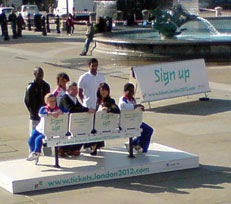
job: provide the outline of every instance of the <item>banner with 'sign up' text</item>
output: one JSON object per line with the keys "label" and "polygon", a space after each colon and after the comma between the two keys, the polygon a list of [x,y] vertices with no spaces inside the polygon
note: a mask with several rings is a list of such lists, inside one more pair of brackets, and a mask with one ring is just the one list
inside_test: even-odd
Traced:
{"label": "banner with 'sign up' text", "polygon": [[140,90],[141,96],[141,102],[147,102],[177,97],[209,92],[210,90],[207,75],[205,68],[205,64],[204,59],[200,59],[196,60],[189,60],[176,62],[157,64],[138,66],[133,68],[138,85]]}

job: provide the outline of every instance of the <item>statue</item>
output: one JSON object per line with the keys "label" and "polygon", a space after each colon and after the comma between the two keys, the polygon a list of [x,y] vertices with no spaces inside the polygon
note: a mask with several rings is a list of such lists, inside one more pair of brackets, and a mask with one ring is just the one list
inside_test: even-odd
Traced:
{"label": "statue", "polygon": [[179,30],[180,27],[187,22],[193,20],[197,18],[197,16],[193,15],[192,15],[188,12],[179,4],[178,4],[167,10],[166,10],[159,8],[159,7],[151,11],[151,13],[149,19],[151,21],[153,21],[153,26],[155,30],[159,31],[159,33],[163,36],[167,38],[171,38],[179,34],[183,31],[183,29]]}

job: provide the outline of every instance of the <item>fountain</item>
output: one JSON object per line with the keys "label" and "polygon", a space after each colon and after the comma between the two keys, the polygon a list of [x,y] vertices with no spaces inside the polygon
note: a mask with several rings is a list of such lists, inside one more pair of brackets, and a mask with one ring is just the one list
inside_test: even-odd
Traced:
{"label": "fountain", "polygon": [[154,10],[152,10],[150,16],[149,20],[152,21],[153,21],[153,28],[157,31],[165,38],[172,38],[175,36],[180,34],[183,30],[178,31],[178,27],[179,28],[183,25],[189,21],[191,21],[197,19],[197,16],[193,15],[192,15],[185,10],[180,4],[176,5],[172,7],[174,8],[166,10],[159,8],[159,7]]}
{"label": "fountain", "polygon": [[[152,12],[151,19],[154,23],[153,25],[154,29],[150,27],[140,28],[130,28],[132,29],[124,28],[121,32],[106,33],[95,37],[96,45],[96,53],[112,54],[115,57],[125,57],[128,59],[139,59],[138,57],[142,58],[142,60],[149,59],[160,61],[182,60],[187,59],[203,58],[207,61],[230,61],[231,57],[231,35],[226,33],[220,32],[210,23],[213,21],[219,21],[218,28],[222,23],[219,22],[228,21],[224,18],[220,18],[212,19],[211,22],[198,16],[190,14],[180,6],[176,6],[168,10],[162,10],[158,8]],[[227,31],[227,26],[224,30]]]}

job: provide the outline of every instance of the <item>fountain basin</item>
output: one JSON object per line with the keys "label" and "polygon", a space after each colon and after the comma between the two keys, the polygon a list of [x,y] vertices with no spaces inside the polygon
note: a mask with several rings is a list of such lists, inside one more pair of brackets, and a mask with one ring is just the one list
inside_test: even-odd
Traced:
{"label": "fountain basin", "polygon": [[[203,58],[207,61],[215,62],[231,61],[231,35],[229,34],[220,33],[219,35],[211,35],[204,31],[205,29],[201,27],[196,26],[197,30],[193,29],[188,31],[174,39],[166,39],[162,40],[157,32],[155,32],[150,28],[142,29],[144,28],[134,28],[133,30],[117,32],[100,35],[95,37],[96,45],[96,52],[112,55],[115,57],[120,57],[128,59],[134,59],[142,58],[142,60],[147,59],[155,60],[157,61],[193,59],[198,58]],[[217,24],[221,26],[221,22],[225,20],[222,18],[220,19],[215,19]],[[227,22],[227,17],[225,19]]]}

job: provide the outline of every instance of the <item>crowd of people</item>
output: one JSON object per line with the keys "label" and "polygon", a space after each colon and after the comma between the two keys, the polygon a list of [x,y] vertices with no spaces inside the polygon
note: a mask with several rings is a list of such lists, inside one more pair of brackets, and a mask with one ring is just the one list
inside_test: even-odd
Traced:
{"label": "crowd of people", "polygon": [[[105,81],[104,75],[98,72],[98,61],[95,57],[89,60],[89,71],[80,76],[78,82],[70,82],[70,78],[66,73],[62,72],[57,75],[57,88],[51,93],[49,84],[43,80],[44,74],[43,70],[41,67],[34,69],[34,81],[30,82],[26,90],[25,97],[25,103],[30,115],[30,136],[29,141],[30,153],[27,159],[29,161],[38,160],[42,147],[42,139],[45,138],[43,128],[43,121],[46,116],[51,116],[57,118],[60,114],[67,113],[71,113],[88,112],[89,114],[93,114],[97,111],[105,111],[117,114],[119,114],[121,110],[132,110],[138,108],[144,110],[144,106],[140,104],[136,104],[134,97],[134,85],[130,83],[125,84],[123,96],[119,100],[118,106],[115,101],[110,95],[110,87]],[[91,148],[91,155],[97,155],[97,150],[105,146],[104,140],[99,142],[92,143],[64,146],[58,147],[58,152],[61,157],[74,156],[80,155],[81,148]],[[148,125],[143,122],[141,126],[142,131],[141,135],[133,140],[132,144],[135,150],[145,153],[147,153],[153,131],[153,129]],[[129,147],[127,144],[126,146],[129,152]],[[80,102],[77,97],[77,96],[79,96]]]}
{"label": "crowd of people", "polygon": [[13,36],[12,35],[13,39],[19,38],[17,37],[22,37],[22,31],[25,25],[24,19],[23,18],[21,14],[18,15],[18,17],[13,9],[11,13],[8,18],[8,20],[6,14],[5,15],[4,10],[0,15],[0,20],[2,35],[4,38],[4,40],[9,40],[8,26],[8,22],[10,22]]}

